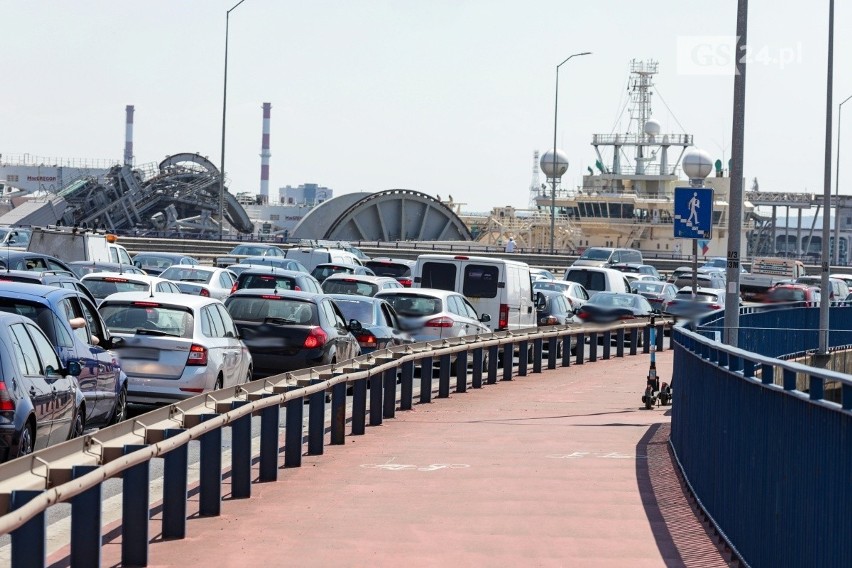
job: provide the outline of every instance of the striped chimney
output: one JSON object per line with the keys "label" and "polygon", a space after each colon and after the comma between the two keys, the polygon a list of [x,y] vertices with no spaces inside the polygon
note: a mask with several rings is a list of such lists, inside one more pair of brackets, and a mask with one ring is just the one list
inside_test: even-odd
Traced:
{"label": "striped chimney", "polygon": [[125,139],[124,164],[132,167],[133,161],[133,127],[134,105],[126,105],[126,132]]}
{"label": "striped chimney", "polygon": [[263,202],[267,204],[269,197],[269,159],[271,155],[270,150],[270,125],[271,103],[263,103],[263,122],[261,158],[260,195]]}

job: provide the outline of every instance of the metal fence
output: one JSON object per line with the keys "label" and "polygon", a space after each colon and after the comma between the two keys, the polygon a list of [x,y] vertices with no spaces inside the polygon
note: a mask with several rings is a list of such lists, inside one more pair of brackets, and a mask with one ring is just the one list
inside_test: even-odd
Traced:
{"label": "metal fence", "polygon": [[[676,327],[672,334],[672,345],[675,350],[671,445],[677,461],[694,495],[717,529],[746,564],[756,566],[852,566],[852,456],[852,376],[811,367],[755,353],[783,354],[785,350],[806,351],[815,346],[815,333],[799,333],[812,323],[814,308],[796,308],[742,314],[740,324],[751,332],[740,334],[741,350],[714,341],[714,330],[703,327],[699,333]],[[825,399],[826,384],[837,385],[837,403]],[[841,326],[849,313],[833,307],[832,318]],[[806,376],[807,393],[797,387],[797,377]],[[842,331],[832,335],[837,342],[848,341]]]}
{"label": "metal fence", "polygon": [[[650,324],[641,321],[610,326],[565,326],[456,338],[393,348],[358,357],[342,364],[294,372],[198,396],[16,460],[0,465],[0,509],[9,512],[0,518],[0,534],[11,533],[12,567],[46,566],[46,510],[59,503],[71,503],[70,561],[72,566],[100,566],[102,541],[102,483],[113,477],[122,477],[121,565],[145,566],[148,561],[150,460],[163,458],[162,538],[185,538],[186,532],[188,481],[188,442],[198,440],[200,448],[199,512],[202,517],[219,515],[222,502],[222,429],[230,427],[232,435],[230,472],[232,498],[250,498],[252,491],[251,416],[260,416],[259,482],[277,481],[279,471],[280,437],[279,426],[281,407],[286,408],[283,451],[285,467],[300,467],[306,438],[308,455],[323,454],[328,431],[331,445],[344,444],[348,421],[351,435],[358,436],[399,412],[412,409],[417,385],[419,403],[449,396],[452,388],[458,393],[548,369],[638,353],[650,351]],[[671,322],[657,319],[656,350],[663,350],[663,328]],[[308,410],[307,437],[302,426],[306,406]],[[347,416],[347,390],[351,391],[351,413]],[[572,346],[584,346],[588,337],[590,349],[580,348],[572,355]],[[326,417],[330,400],[330,422]]]}

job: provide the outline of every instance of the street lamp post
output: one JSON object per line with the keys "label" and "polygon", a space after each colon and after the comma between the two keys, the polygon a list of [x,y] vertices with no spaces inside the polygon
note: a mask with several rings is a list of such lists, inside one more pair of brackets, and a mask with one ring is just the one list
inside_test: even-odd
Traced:
{"label": "street lamp post", "polygon": [[839,186],[840,154],[841,123],[842,117],[842,109],[843,105],[852,98],[852,94],[838,105],[838,139],[836,163],[835,184],[835,214],[834,222],[835,226],[834,233],[834,264],[839,266],[839,250],[840,246],[839,235]]}
{"label": "street lamp post", "polygon": [[552,184],[551,207],[550,253],[555,254],[554,240],[555,236],[555,219],[557,166],[556,168],[557,152],[556,146],[557,140],[557,127],[558,105],[559,69],[560,67],[574,57],[588,55],[592,52],[583,52],[572,54],[556,66],[556,83],[555,100],[554,123],[553,151],[551,156],[552,164],[552,175],[551,180]]}
{"label": "street lamp post", "polygon": [[225,168],[225,148],[226,126],[227,85],[228,71],[228,47],[229,25],[229,14],[246,0],[241,0],[226,12],[225,54],[224,55],[224,76],[223,99],[222,126],[221,151],[220,172],[219,197],[219,209],[218,213],[219,219],[219,240],[223,239],[224,222]]}

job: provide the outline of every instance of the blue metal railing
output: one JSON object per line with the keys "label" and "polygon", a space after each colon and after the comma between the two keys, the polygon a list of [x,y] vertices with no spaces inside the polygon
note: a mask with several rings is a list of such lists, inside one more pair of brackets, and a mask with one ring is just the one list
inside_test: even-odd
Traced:
{"label": "blue metal railing", "polygon": [[[671,446],[689,486],[718,529],[745,563],[755,566],[852,566],[852,405],[852,376],[784,361],[755,353],[759,350],[772,355],[812,350],[816,344],[816,334],[796,332],[819,320],[817,308],[794,308],[742,314],[739,324],[750,332],[740,334],[741,350],[714,341],[713,325],[703,325],[697,333],[682,328],[673,330],[674,373]],[[839,385],[840,404],[824,400],[824,384]],[[832,308],[832,320],[840,327],[851,312],[839,313],[848,308]],[[833,345],[850,342],[842,330],[830,335]],[[806,375],[809,393],[796,390],[797,376]]]}

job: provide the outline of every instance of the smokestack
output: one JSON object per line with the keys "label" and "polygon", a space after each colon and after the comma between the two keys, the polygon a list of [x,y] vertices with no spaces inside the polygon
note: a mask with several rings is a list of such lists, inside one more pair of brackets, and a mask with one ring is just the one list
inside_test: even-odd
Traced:
{"label": "smokestack", "polygon": [[270,150],[270,125],[271,103],[263,103],[263,122],[261,160],[260,195],[262,203],[268,203],[269,197],[269,159],[271,155]]}
{"label": "smokestack", "polygon": [[126,105],[126,129],[124,159],[124,164],[132,167],[133,159],[133,125],[134,105]]}

